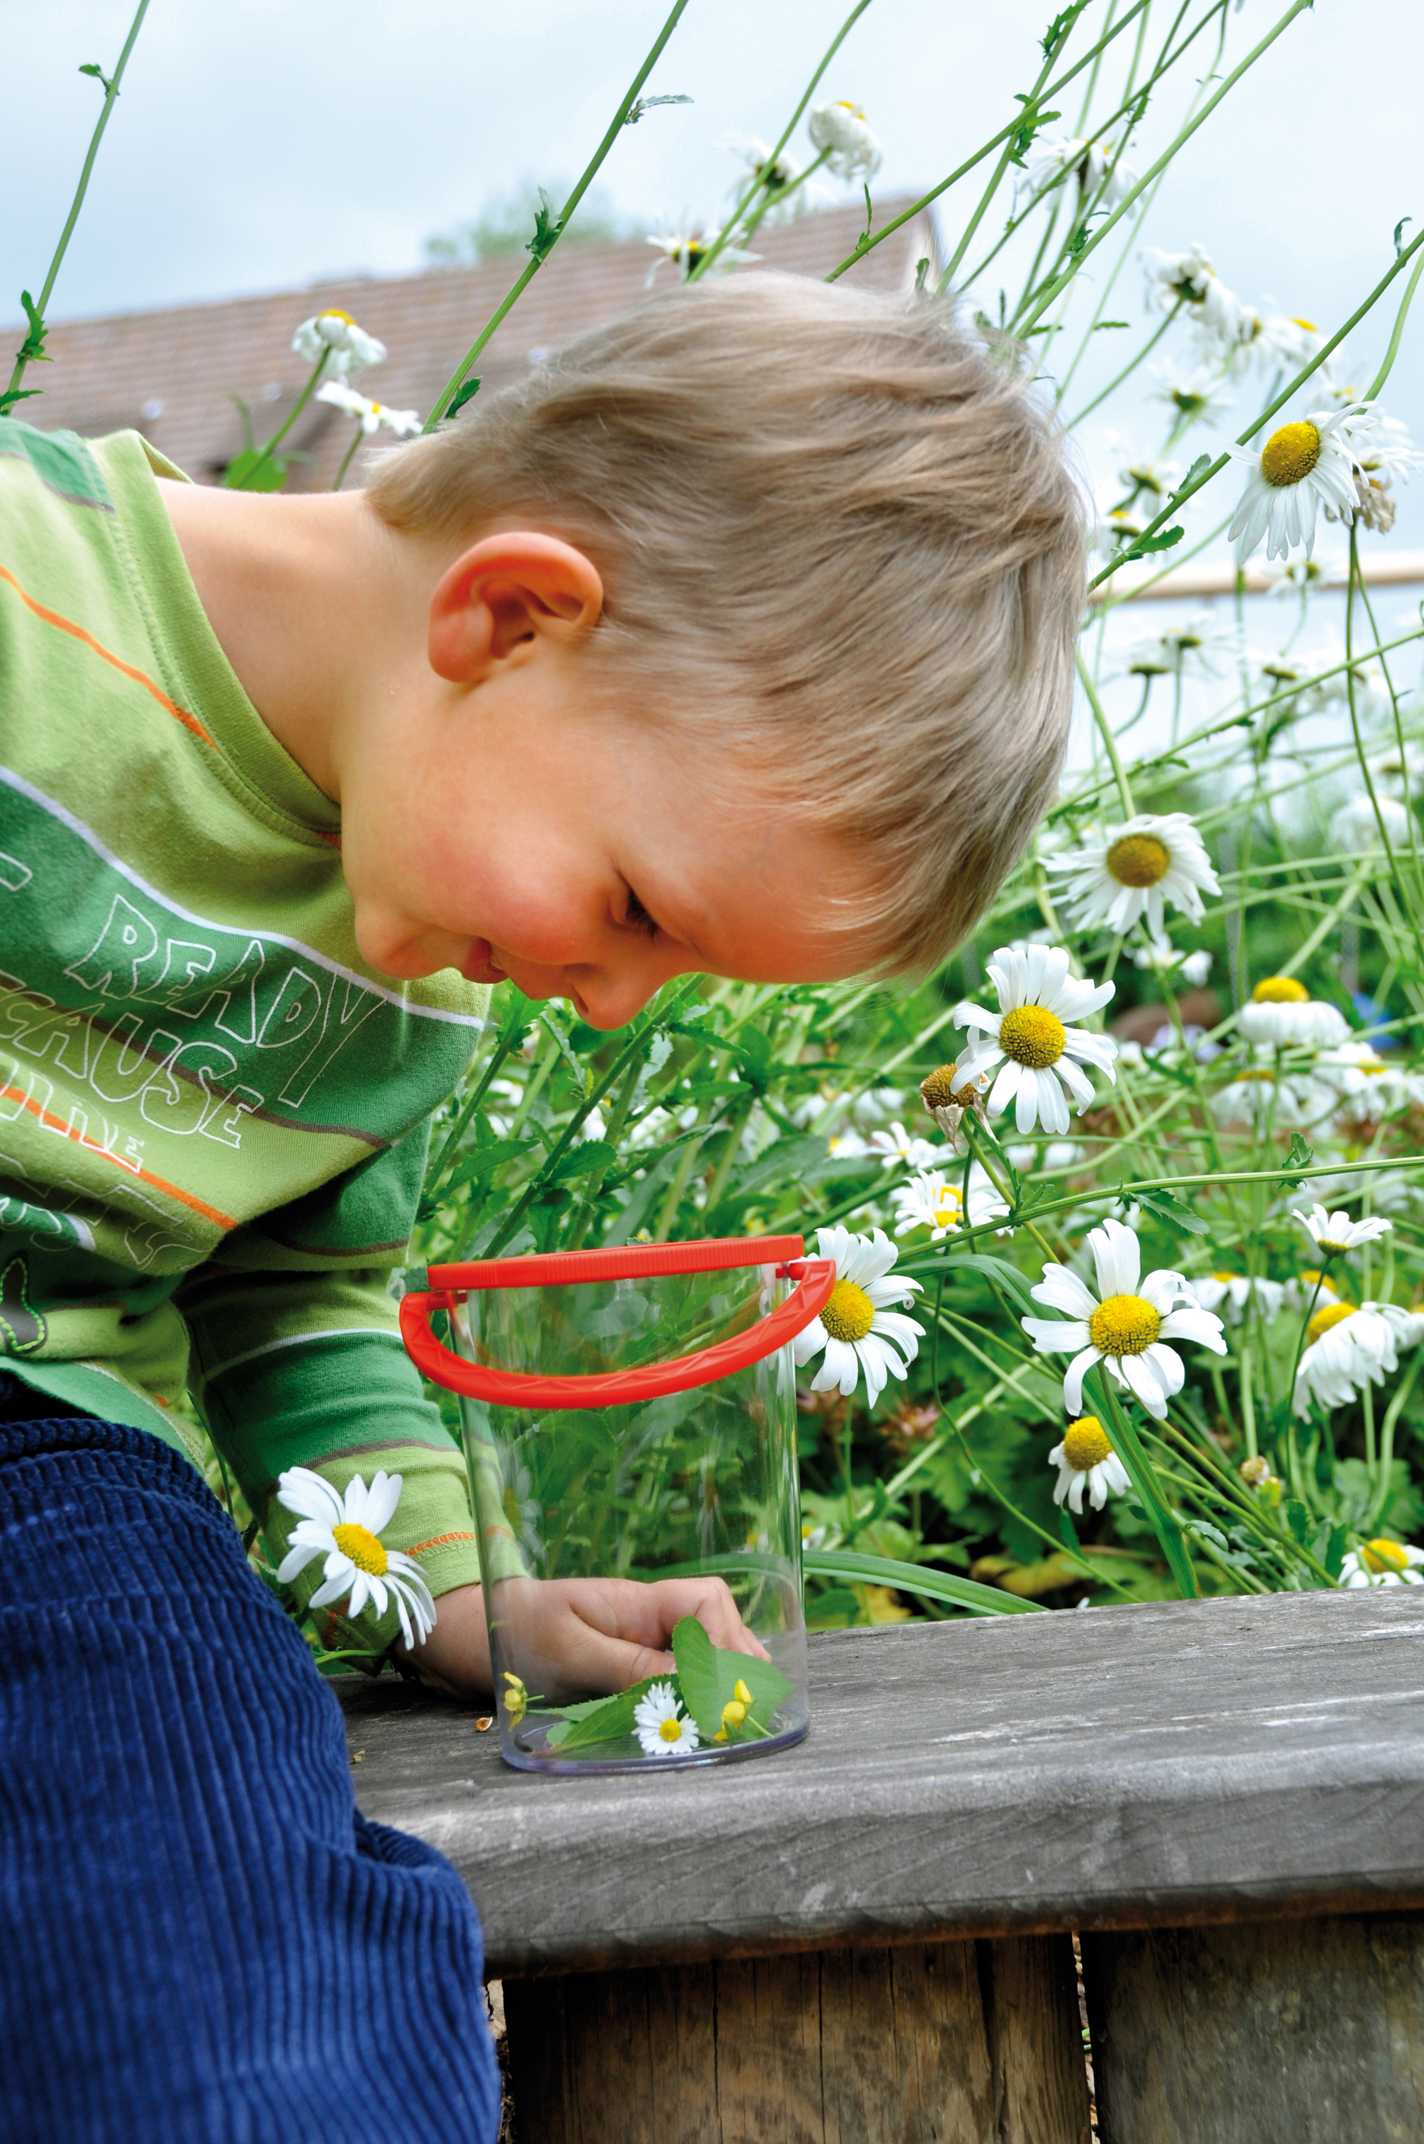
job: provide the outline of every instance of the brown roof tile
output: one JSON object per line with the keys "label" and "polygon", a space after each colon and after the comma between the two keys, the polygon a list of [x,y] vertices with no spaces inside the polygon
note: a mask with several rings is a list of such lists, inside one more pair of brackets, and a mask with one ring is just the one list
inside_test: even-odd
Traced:
{"label": "brown roof tile", "polygon": [[[505,293],[523,262],[507,255],[475,267],[435,269],[399,279],[353,278],[270,295],[55,324],[48,340],[53,364],[32,369],[26,384],[43,387],[42,399],[21,403],[15,414],[46,429],[69,428],[91,437],[131,425],[198,481],[214,482],[244,442],[238,397],[249,405],[257,438],[267,436],[291,407],[307,373],[290,344],[302,319],[340,306],[388,346],[389,359],[358,384],[392,406],[428,410],[461,354]],[[483,352],[479,368],[488,389],[507,384],[549,350],[638,303],[654,256],[642,240],[559,246]],[[754,245],[764,264],[790,272],[822,276],[851,250],[863,224],[863,210],[855,207],[820,211],[779,227],[761,227]],[[313,458],[294,467],[289,489],[324,489],[350,441],[349,419],[330,406],[313,403],[285,442]],[[849,277],[871,288],[894,289],[912,284],[919,258],[934,251],[931,222],[919,216],[849,270]],[[910,204],[894,200],[876,207],[879,222]],[[0,349],[10,348],[10,331],[0,330]]]}

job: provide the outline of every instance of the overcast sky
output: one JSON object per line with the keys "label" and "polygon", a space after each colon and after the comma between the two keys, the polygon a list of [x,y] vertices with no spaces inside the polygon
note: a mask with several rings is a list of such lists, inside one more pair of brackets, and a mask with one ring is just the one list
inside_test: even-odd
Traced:
{"label": "overcast sky", "polygon": [[[51,308],[56,319],[285,287],[357,270],[399,274],[421,265],[423,242],[521,179],[564,180],[585,160],[666,12],[663,0],[498,0],[342,0],[153,0]],[[1389,263],[1393,225],[1411,212],[1424,221],[1418,91],[1424,68],[1422,0],[1319,0],[1193,139],[1165,184],[1143,238],[1167,246],[1204,241],[1225,281],[1244,297],[1334,326]],[[693,0],[648,89],[692,94],[694,105],[654,111],[622,135],[605,169],[605,188],[622,211],[648,221],[714,212],[736,167],[722,144],[730,134],[775,135],[849,0]],[[833,62],[820,94],[861,101],[886,148],[877,190],[887,194],[930,185],[1007,116],[1033,77],[1050,0],[874,0]],[[79,63],[113,65],[131,14],[131,0],[0,0],[8,96],[0,153],[6,211],[0,222],[0,319],[17,317],[20,286],[37,289],[65,212],[100,94]],[[1387,399],[1424,436],[1424,303]],[[1231,22],[1227,64],[1233,64],[1282,12],[1271,0],[1248,0]],[[1416,479],[1399,535],[1424,543],[1424,478]],[[1361,335],[1361,370],[1386,339],[1384,322]],[[1124,310],[1141,314],[1136,270],[1123,280]],[[1161,144],[1154,115],[1143,134],[1150,154]],[[1113,451],[1093,436],[1094,461]]]}

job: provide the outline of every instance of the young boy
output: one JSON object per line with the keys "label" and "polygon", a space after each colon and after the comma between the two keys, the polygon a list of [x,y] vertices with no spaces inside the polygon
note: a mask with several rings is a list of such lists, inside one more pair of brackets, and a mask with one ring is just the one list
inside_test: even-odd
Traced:
{"label": "young boy", "polygon": [[[276,1495],[285,1468],[315,1469],[338,1493],[384,1469],[404,1485],[377,1547],[412,1557],[438,1605],[419,1671],[456,1692],[489,1686],[478,1560],[460,1462],[400,1345],[387,1275],[403,1262],[435,1108],[463,1076],[499,980],[614,1029],[679,971],[802,982],[929,964],[960,938],[1021,849],[1057,778],[1083,577],[1080,506],[1053,431],[1014,373],[960,336],[947,309],[760,273],[660,296],[381,464],[365,493],[270,498],[191,487],[132,433],[94,444],[0,422],[0,1615],[0,2139],[266,2139],[333,2130],[390,2144],[492,2137],[499,2098],[481,2012],[479,1928],[458,1879],[437,1854],[354,1811],[338,1708],[186,1453],[179,1404],[188,1391],[281,1560],[297,1520]],[[650,1671],[684,1611],[735,1642],[729,1597],[679,1586],[565,1589],[549,1613],[570,1682],[612,1690]],[[395,1613],[334,1621],[332,1635],[381,1653],[395,1638]]]}

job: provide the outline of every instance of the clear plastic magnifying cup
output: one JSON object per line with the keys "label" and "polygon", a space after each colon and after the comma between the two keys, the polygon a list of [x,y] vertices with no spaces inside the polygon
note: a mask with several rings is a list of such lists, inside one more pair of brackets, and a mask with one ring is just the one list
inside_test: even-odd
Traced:
{"label": "clear plastic magnifying cup", "polygon": [[[790,1746],[808,1731],[793,1340],[827,1302],[836,1275],[833,1261],[805,1257],[800,1236],[657,1244],[497,1259],[412,1272],[400,1315],[407,1350],[427,1377],[458,1394],[480,1554],[504,1758],[516,1768],[556,1772],[616,1771],[736,1760]],[[555,1587],[586,1580],[698,1580],[671,1640],[676,1664],[620,1693],[571,1685],[548,1639]],[[446,1314],[453,1350],[431,1332],[433,1313]]]}

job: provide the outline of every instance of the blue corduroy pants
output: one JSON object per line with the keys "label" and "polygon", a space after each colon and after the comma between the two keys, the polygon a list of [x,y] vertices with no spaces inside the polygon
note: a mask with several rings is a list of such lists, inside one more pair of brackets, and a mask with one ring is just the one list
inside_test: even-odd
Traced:
{"label": "blue corduroy pants", "polygon": [[20,1387],[0,1375],[0,2144],[450,2144],[493,2144],[500,2086],[484,2009],[480,1925],[456,1872],[437,1851],[356,1811],[339,1708],[289,1618],[247,1566],[236,1531],[192,1467],[150,1435],[84,1418],[11,1421]]}

